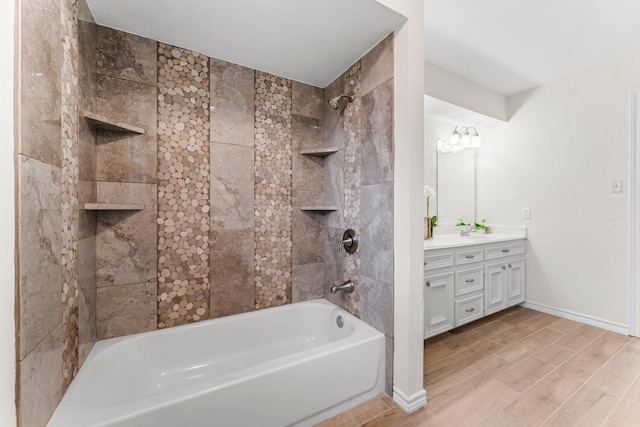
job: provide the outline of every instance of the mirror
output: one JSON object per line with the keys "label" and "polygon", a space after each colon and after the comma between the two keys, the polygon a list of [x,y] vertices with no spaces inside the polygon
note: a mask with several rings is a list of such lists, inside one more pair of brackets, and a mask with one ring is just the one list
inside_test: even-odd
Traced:
{"label": "mirror", "polygon": [[461,219],[468,223],[475,223],[475,169],[476,149],[467,149],[457,153],[450,153],[437,152],[437,201],[438,225],[455,225]]}
{"label": "mirror", "polygon": [[425,95],[424,99],[425,113],[425,169],[424,184],[434,187],[437,195],[435,201],[431,203],[431,214],[438,214],[438,226],[455,225],[461,219],[468,223],[473,223],[481,219],[476,217],[476,161],[478,149],[468,148],[456,153],[437,151],[437,139],[448,141],[455,127],[459,130],[463,127],[474,127],[481,136],[484,129],[504,122],[499,120],[429,96]]}

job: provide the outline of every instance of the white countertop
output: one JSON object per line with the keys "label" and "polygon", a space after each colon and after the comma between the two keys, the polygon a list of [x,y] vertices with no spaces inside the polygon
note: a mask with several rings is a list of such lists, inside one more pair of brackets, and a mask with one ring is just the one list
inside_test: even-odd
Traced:
{"label": "white countertop", "polygon": [[488,234],[478,234],[472,233],[468,236],[462,236],[454,234],[437,235],[430,239],[424,241],[424,250],[456,247],[483,244],[526,239],[526,234],[496,234],[492,233]]}
{"label": "white countertop", "polygon": [[486,234],[475,233],[471,233],[467,236],[460,236],[460,229],[457,227],[435,227],[436,232],[433,238],[424,241],[424,250],[430,249],[453,248],[460,246],[479,245],[486,243],[507,242],[511,240],[519,240],[527,238],[527,227],[497,226],[491,226],[491,232]]}

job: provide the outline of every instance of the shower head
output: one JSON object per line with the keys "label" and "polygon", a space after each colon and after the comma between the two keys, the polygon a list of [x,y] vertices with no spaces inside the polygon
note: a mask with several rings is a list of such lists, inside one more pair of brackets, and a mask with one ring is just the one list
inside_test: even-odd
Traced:
{"label": "shower head", "polygon": [[340,100],[345,97],[348,101],[348,102],[352,102],[353,101],[353,97],[345,94],[342,94],[328,100],[328,103],[332,109],[338,109]]}

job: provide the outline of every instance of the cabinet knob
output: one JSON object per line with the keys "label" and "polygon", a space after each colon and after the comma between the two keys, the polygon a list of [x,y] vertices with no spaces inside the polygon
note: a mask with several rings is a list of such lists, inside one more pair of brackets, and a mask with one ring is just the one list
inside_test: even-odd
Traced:
{"label": "cabinet knob", "polygon": [[507,265],[509,266],[507,267],[512,268],[512,265],[510,264]]}
{"label": "cabinet knob", "polygon": [[511,251],[508,249],[503,249],[502,252],[504,253],[508,253]]}
{"label": "cabinet knob", "polygon": [[471,283],[475,282],[475,279],[466,279],[465,282],[467,283]]}
{"label": "cabinet knob", "polygon": [[475,308],[469,308],[464,311],[466,312],[471,312],[475,311]]}
{"label": "cabinet knob", "polygon": [[502,269],[502,270],[506,270],[506,268],[503,264]]}
{"label": "cabinet knob", "polygon": [[427,281],[426,284],[427,287],[430,287],[430,281]]}
{"label": "cabinet knob", "polygon": [[474,255],[465,255],[465,258],[469,259],[473,259],[474,257]]}

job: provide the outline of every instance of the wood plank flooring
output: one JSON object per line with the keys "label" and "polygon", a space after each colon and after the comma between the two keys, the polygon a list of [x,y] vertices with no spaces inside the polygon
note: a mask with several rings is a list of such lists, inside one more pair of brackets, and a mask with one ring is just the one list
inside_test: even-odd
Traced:
{"label": "wood plank flooring", "polygon": [[640,426],[640,340],[521,307],[514,307],[424,341],[424,382],[428,400],[426,407],[407,416],[387,395],[381,395],[318,425],[318,427],[476,427],[519,427],[542,426],[546,427],[587,426],[617,427]]}

